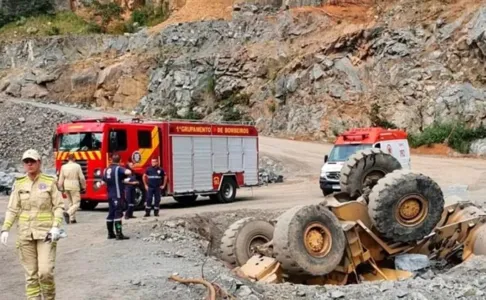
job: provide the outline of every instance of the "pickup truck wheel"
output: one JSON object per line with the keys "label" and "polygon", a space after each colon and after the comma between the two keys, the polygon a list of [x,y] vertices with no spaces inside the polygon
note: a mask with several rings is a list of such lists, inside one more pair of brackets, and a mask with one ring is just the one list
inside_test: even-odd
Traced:
{"label": "pickup truck wheel", "polygon": [[188,195],[186,196],[173,196],[174,200],[184,205],[189,205],[193,203],[197,200],[198,196],[199,195]]}
{"label": "pickup truck wheel", "polygon": [[369,149],[365,150],[359,151],[351,156],[346,162],[341,170],[340,181],[341,191],[349,194],[350,200],[354,200],[363,194],[365,187],[372,188],[380,178],[382,178],[387,174],[402,168],[400,162],[393,156],[378,149]]}
{"label": "pickup truck wheel", "polygon": [[441,218],[445,202],[442,191],[437,183],[429,177],[422,174],[418,174],[405,170],[398,170],[380,179],[378,183],[373,189],[369,197],[368,212],[372,222],[376,229],[382,236],[395,242],[410,242],[419,240],[430,234],[439,222]]}
{"label": "pickup truck wheel", "polygon": [[236,191],[237,187],[234,178],[225,178],[222,183],[220,191],[216,195],[216,200],[221,203],[230,203],[234,201],[236,196]]}
{"label": "pickup truck wheel", "polygon": [[80,206],[82,210],[93,210],[97,207],[98,203],[99,202],[93,201],[82,200],[80,203]]}
{"label": "pickup truck wheel", "polygon": [[325,275],[333,271],[340,262],[344,254],[346,243],[345,234],[338,219],[328,208],[318,205],[301,206],[292,207],[279,217],[275,227],[273,239],[273,250],[276,258],[281,264],[286,273],[296,275],[309,275],[320,276]]}
{"label": "pickup truck wheel", "polygon": [[244,265],[255,253],[255,247],[262,245],[272,240],[274,229],[273,225],[268,222],[267,221],[251,217],[247,217],[235,222],[225,231],[221,240],[221,251],[222,259],[235,267]]}

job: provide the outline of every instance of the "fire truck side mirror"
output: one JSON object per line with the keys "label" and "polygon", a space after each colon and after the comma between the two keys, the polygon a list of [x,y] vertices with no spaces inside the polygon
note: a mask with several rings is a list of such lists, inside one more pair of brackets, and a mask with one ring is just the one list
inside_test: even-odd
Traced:
{"label": "fire truck side mirror", "polygon": [[328,160],[328,157],[327,153],[324,157],[324,162],[325,164]]}
{"label": "fire truck side mirror", "polygon": [[56,134],[54,134],[52,138],[52,145],[54,152],[56,149]]}

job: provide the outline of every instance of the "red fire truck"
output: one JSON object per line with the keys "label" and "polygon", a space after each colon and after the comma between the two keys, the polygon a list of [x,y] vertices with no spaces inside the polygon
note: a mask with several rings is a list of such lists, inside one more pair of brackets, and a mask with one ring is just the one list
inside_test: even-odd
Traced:
{"label": "red fire truck", "polygon": [[[254,186],[258,186],[258,132],[254,126],[237,124],[217,124],[201,122],[181,121],[144,122],[139,119],[133,119],[129,122],[110,117],[99,119],[82,119],[70,123],[58,125],[53,141],[57,173],[67,160],[68,153],[73,152],[77,161],[81,166],[87,181],[86,192],[81,195],[81,209],[93,209],[101,202],[107,202],[106,185],[101,184],[102,172],[110,163],[111,153],[119,153],[123,166],[130,158],[134,164],[134,170],[140,182],[145,169],[150,166],[152,158],[158,158],[168,177],[167,196],[171,196],[177,201],[186,205],[193,203],[201,194],[222,203],[234,202],[237,188]],[[143,208],[145,199],[144,185],[137,186],[136,207]]]}

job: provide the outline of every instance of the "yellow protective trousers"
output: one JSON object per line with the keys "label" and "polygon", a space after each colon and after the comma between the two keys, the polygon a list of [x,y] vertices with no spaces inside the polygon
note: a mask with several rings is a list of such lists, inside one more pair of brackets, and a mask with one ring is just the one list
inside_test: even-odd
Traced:
{"label": "yellow protective trousers", "polygon": [[54,272],[56,253],[57,242],[47,243],[42,240],[17,240],[17,249],[20,261],[25,270],[26,284],[26,295],[28,300],[40,300],[42,294],[44,300],[54,300],[56,292],[55,289]]}

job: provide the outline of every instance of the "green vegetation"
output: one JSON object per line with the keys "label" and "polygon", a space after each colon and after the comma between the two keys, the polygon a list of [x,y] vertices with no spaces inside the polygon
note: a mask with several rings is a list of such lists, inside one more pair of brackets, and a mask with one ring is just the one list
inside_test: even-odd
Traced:
{"label": "green vegetation", "polygon": [[166,20],[169,16],[168,3],[159,7],[144,6],[133,11],[131,18],[125,22],[122,18],[124,11],[118,4],[113,2],[105,4],[100,3],[98,0],[95,0],[86,5],[92,10],[89,19],[85,20],[79,16],[72,12],[63,12],[54,14],[51,7],[38,7],[34,10],[28,13],[29,17],[21,17],[13,18],[7,17],[0,9],[0,37],[5,39],[14,38],[23,38],[29,36],[42,36],[51,35],[74,34],[104,33],[115,34],[122,34],[126,32],[134,33],[138,26],[153,26]]}
{"label": "green vegetation", "polygon": [[470,128],[463,122],[454,122],[442,123],[436,122],[424,129],[421,133],[415,134],[409,134],[409,140],[410,146],[414,148],[426,145],[431,146],[429,145],[440,143],[445,143],[452,148],[457,151],[465,154],[469,153],[471,143],[475,140],[478,139],[486,138],[486,127],[482,126],[475,128]]}
{"label": "green vegetation", "polygon": [[373,127],[381,127],[389,129],[397,129],[397,126],[391,122],[382,117],[380,112],[381,108],[379,104],[375,103],[371,105],[371,109],[368,115]]}
{"label": "green vegetation", "polygon": [[121,20],[121,15],[123,10],[117,3],[111,2],[107,4],[101,4],[98,0],[94,0],[91,5],[95,11],[95,15],[100,16],[102,21],[101,26],[102,32],[108,32],[108,26],[112,21],[117,20]]}
{"label": "green vegetation", "polygon": [[272,101],[267,104],[269,110],[272,114],[275,113],[277,106],[275,102],[276,101]]}
{"label": "green vegetation", "polygon": [[53,11],[53,7],[51,3],[46,1],[35,1],[32,5],[22,12],[22,15],[17,16],[13,16],[9,15],[4,11],[0,9],[0,28],[5,25],[11,22],[14,22],[22,18],[29,17],[33,17],[42,15],[47,14],[51,14]]}
{"label": "green vegetation", "polygon": [[87,22],[72,12],[63,12],[52,15],[44,15],[34,16],[26,18],[22,18],[14,22],[12,22],[0,28],[0,37],[4,39],[16,37],[54,35],[74,33],[75,34],[81,34],[96,33],[100,32],[100,28],[95,24]]}
{"label": "green vegetation", "polygon": [[133,11],[131,18],[131,24],[136,23],[140,26],[153,26],[163,22],[169,17],[169,13],[168,2],[164,2],[164,4],[158,7],[148,6],[144,6],[140,8]]}
{"label": "green vegetation", "polygon": [[223,122],[224,121],[228,122],[235,121],[242,121],[245,119],[243,113],[242,115],[241,111],[233,107],[229,107],[222,111]]}

